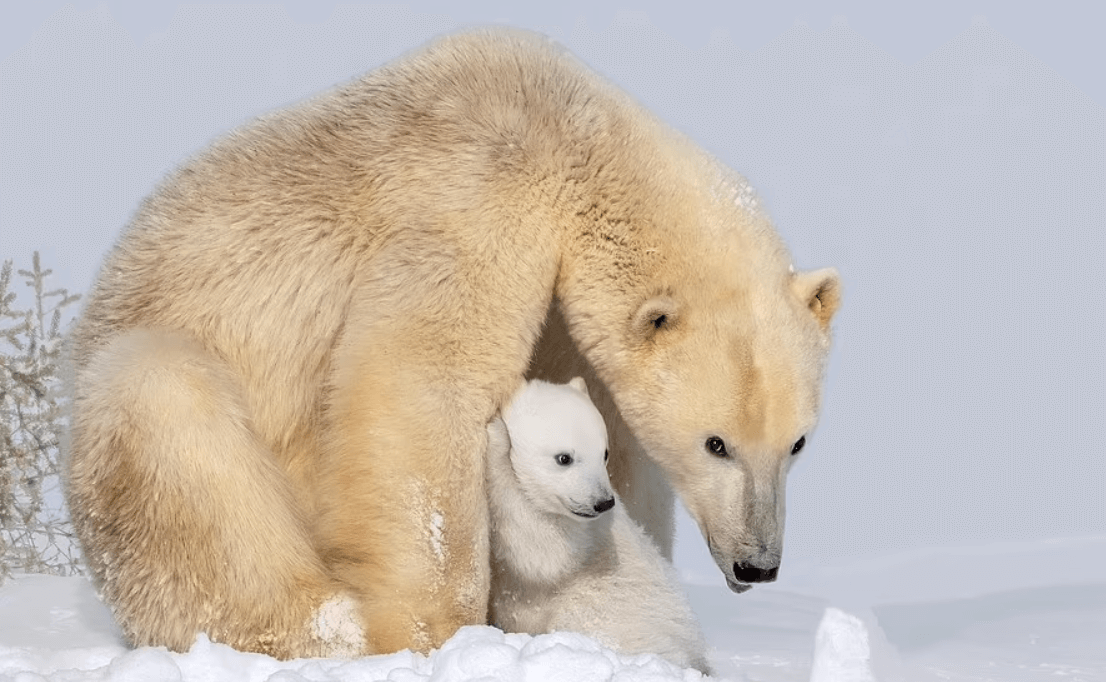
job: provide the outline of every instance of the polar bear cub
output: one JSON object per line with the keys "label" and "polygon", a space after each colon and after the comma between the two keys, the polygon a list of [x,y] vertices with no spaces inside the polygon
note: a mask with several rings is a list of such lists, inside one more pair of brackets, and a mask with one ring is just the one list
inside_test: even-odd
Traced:
{"label": "polar bear cub", "polygon": [[674,570],[618,501],[607,474],[607,431],[602,417],[589,398],[582,377],[561,385],[534,379],[521,387],[501,414],[490,423],[487,467],[492,549],[492,585],[489,616],[492,623],[506,631],[536,634],[562,630],[581,632],[622,653],[656,653],[681,666],[708,672],[704,640],[687,600],[677,586]]}

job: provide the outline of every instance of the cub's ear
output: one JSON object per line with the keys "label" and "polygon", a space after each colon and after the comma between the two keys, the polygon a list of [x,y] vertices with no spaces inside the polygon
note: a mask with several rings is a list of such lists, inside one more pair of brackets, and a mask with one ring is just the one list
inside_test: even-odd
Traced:
{"label": "cub's ear", "polygon": [[584,395],[588,395],[588,392],[586,384],[583,378],[579,376],[569,379],[568,385],[584,394]]}
{"label": "cub's ear", "polygon": [[815,317],[823,332],[828,332],[831,320],[840,305],[840,282],[838,274],[832,267],[809,272],[798,273],[793,277],[792,288],[801,301],[805,303]]}
{"label": "cub's ear", "polygon": [[637,310],[632,321],[633,329],[640,339],[651,339],[657,334],[669,329],[678,323],[678,306],[674,300],[666,296],[648,298]]}

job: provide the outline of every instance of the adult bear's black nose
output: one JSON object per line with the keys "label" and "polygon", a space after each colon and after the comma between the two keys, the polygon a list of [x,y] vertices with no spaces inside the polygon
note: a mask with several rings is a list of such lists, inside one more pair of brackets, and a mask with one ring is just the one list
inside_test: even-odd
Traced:
{"label": "adult bear's black nose", "polygon": [[603,500],[595,504],[593,508],[596,513],[600,514],[607,511],[611,509],[615,506],[615,499],[613,497]]}
{"label": "adult bear's black nose", "polygon": [[735,562],[734,567],[734,575],[737,581],[747,583],[771,582],[776,579],[778,571],[778,565],[767,569],[763,569],[754,565]]}

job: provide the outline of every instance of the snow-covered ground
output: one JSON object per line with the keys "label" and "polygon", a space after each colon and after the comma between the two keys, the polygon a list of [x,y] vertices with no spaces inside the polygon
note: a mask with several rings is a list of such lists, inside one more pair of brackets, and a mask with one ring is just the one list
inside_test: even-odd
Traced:
{"label": "snow-covered ground", "polygon": [[[1022,544],[915,551],[857,564],[794,569],[776,585],[758,587],[742,595],[732,595],[713,575],[684,573],[685,587],[707,633],[717,677],[741,681],[879,682],[929,680],[1017,682],[1043,680],[1094,682],[1106,679],[1106,536]],[[697,680],[698,672],[680,670],[653,656],[620,656],[579,635],[563,633],[533,637],[483,627],[465,628],[429,658],[406,652],[351,661],[317,660],[278,661],[261,655],[239,653],[201,637],[187,655],[154,648],[131,650],[122,645],[110,615],[84,579],[23,575],[0,587],[0,681],[143,680],[269,680],[276,682],[339,680],[442,681],[483,680],[546,682]]]}

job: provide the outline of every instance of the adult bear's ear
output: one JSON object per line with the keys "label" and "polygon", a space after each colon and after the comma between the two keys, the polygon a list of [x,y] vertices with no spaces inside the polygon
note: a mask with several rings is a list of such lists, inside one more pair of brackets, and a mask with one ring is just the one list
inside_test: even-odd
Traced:
{"label": "adult bear's ear", "polygon": [[579,376],[569,379],[568,385],[579,391],[585,395],[588,395],[588,392],[586,384],[583,378]]}
{"label": "adult bear's ear", "polygon": [[651,339],[657,334],[673,327],[678,323],[678,306],[674,300],[666,296],[656,296],[648,299],[640,305],[633,318],[632,325],[639,338],[646,339]]}
{"label": "adult bear's ear", "polygon": [[804,302],[814,316],[823,332],[828,333],[831,320],[840,305],[840,282],[838,274],[834,268],[825,268],[810,272],[798,273],[793,277],[792,288],[800,300]]}

